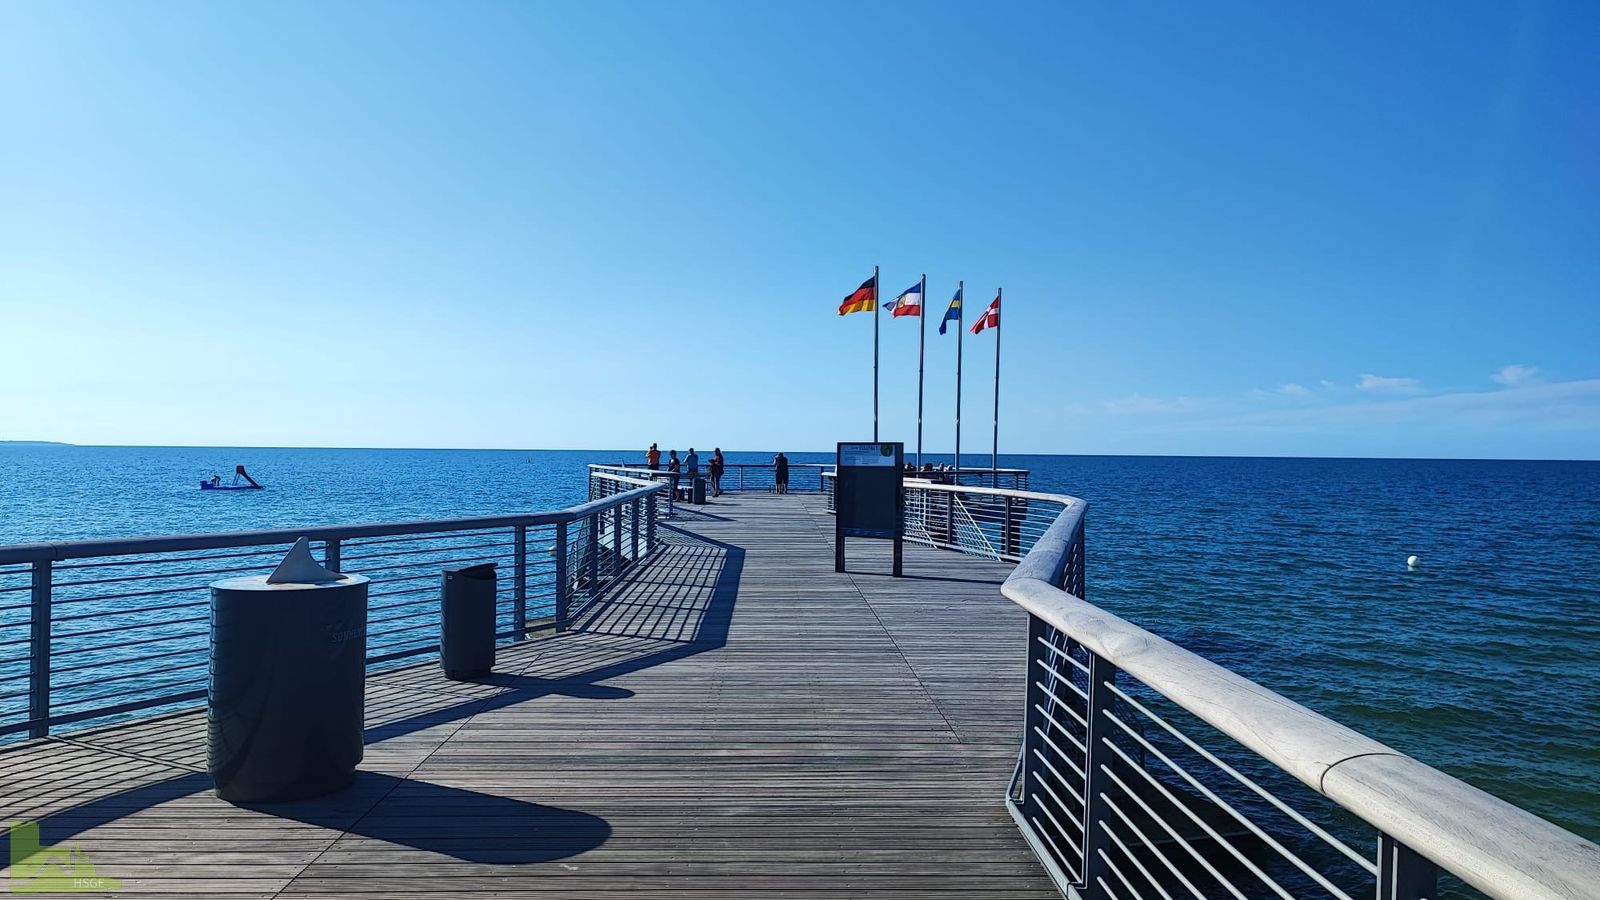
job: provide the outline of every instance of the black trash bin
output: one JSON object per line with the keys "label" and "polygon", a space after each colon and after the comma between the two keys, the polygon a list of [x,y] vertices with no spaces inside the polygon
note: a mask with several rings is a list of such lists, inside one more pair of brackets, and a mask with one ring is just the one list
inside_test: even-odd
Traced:
{"label": "black trash bin", "polygon": [[445,570],[442,578],[440,661],[446,677],[453,680],[464,680],[490,674],[495,662],[496,564],[488,563]]}
{"label": "black trash bin", "polygon": [[700,476],[693,479],[692,490],[692,503],[702,505],[706,503],[706,480]]}
{"label": "black trash bin", "polygon": [[233,803],[278,802],[319,796],[349,784],[362,757],[368,578],[327,573],[328,580],[271,584],[266,576],[226,579],[212,584],[211,660],[208,699],[208,768],[218,796]]}

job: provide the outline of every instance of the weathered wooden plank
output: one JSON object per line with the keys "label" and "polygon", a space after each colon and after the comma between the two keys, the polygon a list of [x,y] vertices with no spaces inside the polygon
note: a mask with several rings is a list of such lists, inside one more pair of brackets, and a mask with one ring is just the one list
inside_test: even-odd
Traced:
{"label": "weathered wooden plank", "polygon": [[819,496],[733,495],[660,530],[670,549],[625,576],[610,598],[584,612],[570,632],[501,649],[496,675],[477,683],[450,682],[431,664],[376,673],[368,682],[368,755],[356,788],[323,800],[250,810],[214,799],[204,778],[204,714],[173,715],[18,746],[0,754],[0,815],[40,819],[48,842],[72,840],[127,894],[331,897],[391,895],[632,897],[662,895],[795,897],[1057,896],[1001,806],[1021,722],[1024,616],[997,592],[1011,566],[908,547],[905,579],[890,579],[887,544],[853,546],[850,573],[832,572],[832,525]]}

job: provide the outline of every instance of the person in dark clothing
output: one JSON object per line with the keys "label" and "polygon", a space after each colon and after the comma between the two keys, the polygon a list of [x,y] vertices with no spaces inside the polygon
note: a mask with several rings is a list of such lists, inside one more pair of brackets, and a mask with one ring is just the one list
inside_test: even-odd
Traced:
{"label": "person in dark clothing", "polygon": [[725,471],[725,460],[719,448],[714,448],[708,467],[712,483],[713,497],[721,495],[720,481]]}
{"label": "person in dark clothing", "polygon": [[774,467],[775,489],[778,494],[787,494],[789,475],[789,462],[787,457],[780,451],[774,458],[773,463]]}

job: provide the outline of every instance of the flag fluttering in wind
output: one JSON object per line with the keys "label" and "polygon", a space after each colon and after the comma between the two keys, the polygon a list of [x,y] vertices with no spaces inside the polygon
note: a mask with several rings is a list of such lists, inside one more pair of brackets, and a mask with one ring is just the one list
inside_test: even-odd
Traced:
{"label": "flag fluttering in wind", "polygon": [[960,322],[962,313],[961,309],[963,288],[958,288],[940,324],[939,331],[941,335],[945,334],[949,323],[953,321]]}
{"label": "flag fluttering in wind", "polygon": [[894,299],[884,304],[884,309],[890,311],[893,317],[908,316],[920,316],[922,308],[922,285],[920,281]]}
{"label": "flag fluttering in wind", "polygon": [[984,313],[979,316],[970,330],[974,334],[978,334],[986,328],[998,328],[1000,323],[1000,295],[994,299]]}
{"label": "flag fluttering in wind", "polygon": [[839,315],[843,316],[851,313],[875,311],[876,307],[877,294],[876,275],[862,283],[854,292],[844,299],[839,308]]}

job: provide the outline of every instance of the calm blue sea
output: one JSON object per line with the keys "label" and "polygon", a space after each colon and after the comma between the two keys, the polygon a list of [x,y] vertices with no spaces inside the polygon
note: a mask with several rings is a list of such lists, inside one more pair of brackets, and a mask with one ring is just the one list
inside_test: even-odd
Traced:
{"label": "calm blue sea", "polygon": [[[1600,837],[1600,463],[1560,462],[1006,456],[1002,464],[1030,468],[1034,489],[1073,493],[1089,500],[1089,599],[1359,730],[1584,834]],[[0,445],[0,544],[41,540],[246,529],[528,511],[560,507],[584,498],[586,463],[638,457],[638,451],[457,451],[50,447]],[[215,472],[227,477],[243,462],[268,491],[202,494],[196,482]],[[730,461],[767,462],[773,453],[728,453]],[[830,461],[829,455],[789,452],[794,462]],[[1411,553],[1423,558],[1416,572],[1404,565]]]}

